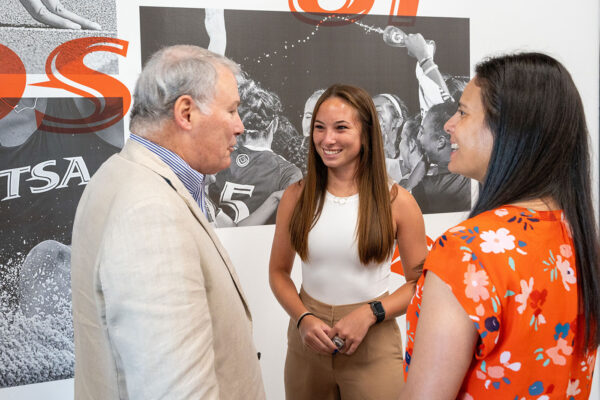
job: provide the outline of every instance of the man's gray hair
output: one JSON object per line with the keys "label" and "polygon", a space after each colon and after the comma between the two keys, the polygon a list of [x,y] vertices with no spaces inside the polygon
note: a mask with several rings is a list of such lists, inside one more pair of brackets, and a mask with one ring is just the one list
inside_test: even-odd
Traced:
{"label": "man's gray hair", "polygon": [[217,79],[217,67],[222,66],[229,69],[236,76],[240,75],[240,66],[230,59],[197,46],[189,45],[176,45],[164,48],[153,54],[144,67],[137,81],[133,97],[133,104],[130,115],[130,130],[141,136],[147,128],[172,117],[174,104],[179,97],[186,94],[192,97],[202,112],[207,112],[209,106],[214,98]]}

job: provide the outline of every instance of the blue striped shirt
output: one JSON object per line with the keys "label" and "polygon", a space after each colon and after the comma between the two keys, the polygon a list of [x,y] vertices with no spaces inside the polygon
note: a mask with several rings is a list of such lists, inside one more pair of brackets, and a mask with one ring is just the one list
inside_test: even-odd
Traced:
{"label": "blue striped shirt", "polygon": [[190,193],[199,206],[203,213],[206,215],[204,184],[204,175],[190,167],[181,157],[169,150],[159,145],[137,135],[130,133],[130,139],[142,145],[155,154],[164,162],[168,165]]}

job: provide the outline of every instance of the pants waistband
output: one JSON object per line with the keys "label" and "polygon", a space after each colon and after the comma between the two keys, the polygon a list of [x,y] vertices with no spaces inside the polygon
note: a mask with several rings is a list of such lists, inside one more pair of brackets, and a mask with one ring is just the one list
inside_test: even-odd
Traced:
{"label": "pants waistband", "polygon": [[315,299],[305,292],[301,286],[299,296],[306,308],[320,318],[331,319],[335,322],[355,309],[372,301],[380,300],[390,295],[387,292],[373,299],[358,303],[339,305],[332,305],[321,302]]}

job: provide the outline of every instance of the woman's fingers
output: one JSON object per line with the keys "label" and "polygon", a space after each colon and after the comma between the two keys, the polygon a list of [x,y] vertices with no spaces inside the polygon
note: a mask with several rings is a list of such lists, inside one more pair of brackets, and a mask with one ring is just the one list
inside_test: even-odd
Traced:
{"label": "woman's fingers", "polygon": [[328,325],[318,318],[312,315],[307,315],[302,321],[300,328],[300,333],[304,344],[316,352],[324,354],[332,354],[336,349],[336,347],[333,343],[328,335],[331,329]]}

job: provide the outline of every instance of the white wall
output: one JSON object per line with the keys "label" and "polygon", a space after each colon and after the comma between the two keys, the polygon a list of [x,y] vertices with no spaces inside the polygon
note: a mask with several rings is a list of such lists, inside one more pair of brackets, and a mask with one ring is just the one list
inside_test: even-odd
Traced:
{"label": "white wall", "polygon": [[[507,0],[499,1],[463,0],[420,0],[418,16],[458,17],[470,19],[471,38],[470,45],[471,65],[487,55],[517,50],[536,50],[546,52],[558,58],[572,74],[582,96],[586,111],[594,152],[594,182],[598,182],[599,60],[599,22],[600,8],[597,0],[580,0],[576,2],[553,0]],[[272,295],[268,285],[267,271],[269,254],[274,228],[270,226],[249,228],[223,229],[218,232],[236,267],[253,311],[256,344],[263,355],[261,362],[269,399],[283,399],[283,364],[285,352],[287,317]],[[140,69],[139,5],[225,8],[288,11],[288,2],[280,0],[144,0],[117,0],[118,37],[130,41],[128,58],[120,61],[120,79],[131,88]],[[67,380],[0,390],[0,399],[65,399],[73,397],[72,380]],[[434,238],[449,226],[460,221],[461,214],[426,217],[427,234]],[[392,0],[375,0],[372,14],[388,14]],[[600,399],[600,364],[596,370],[592,399]],[[37,89],[29,87],[24,96],[38,96]],[[328,0],[331,5],[342,5],[343,0]],[[298,279],[298,268],[294,268],[294,275]],[[30,81],[44,79],[31,76]],[[594,191],[597,199],[598,188],[595,184]]]}

